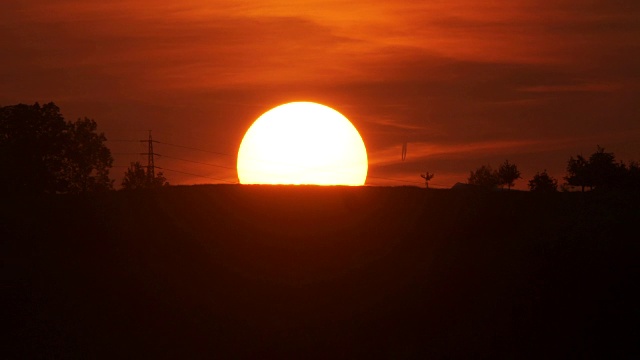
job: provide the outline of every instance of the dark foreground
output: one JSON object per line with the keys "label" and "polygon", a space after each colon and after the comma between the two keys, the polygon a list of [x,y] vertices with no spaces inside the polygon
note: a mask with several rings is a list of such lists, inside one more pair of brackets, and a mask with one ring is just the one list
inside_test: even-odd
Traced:
{"label": "dark foreground", "polygon": [[2,256],[2,304],[5,341],[2,358],[383,358],[520,358],[637,358],[640,340],[638,300],[640,196],[594,194],[466,193],[408,188],[356,188],[196,186],[165,189],[154,193],[114,193],[98,196],[8,200],[0,204],[0,232]]}

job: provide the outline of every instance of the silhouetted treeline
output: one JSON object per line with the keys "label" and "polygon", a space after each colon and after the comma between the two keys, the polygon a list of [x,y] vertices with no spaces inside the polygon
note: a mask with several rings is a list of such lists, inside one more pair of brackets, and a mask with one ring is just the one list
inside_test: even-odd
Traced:
{"label": "silhouetted treeline", "polygon": [[584,191],[586,187],[599,190],[640,188],[640,167],[638,163],[633,161],[628,164],[621,162],[616,162],[615,154],[606,152],[603,147],[597,146],[597,151],[590,155],[588,159],[579,154],[575,158],[571,157],[567,164],[567,175],[565,179],[569,185],[579,187]]}
{"label": "silhouetted treeline", "polygon": [[488,188],[493,188],[499,186],[505,186],[509,189],[513,186],[515,181],[521,178],[520,172],[515,164],[511,163],[506,159],[505,162],[500,166],[498,170],[493,170],[490,165],[484,165],[474,171],[471,171],[468,180],[468,184]]}
{"label": "silhouetted treeline", "polygon": [[97,133],[97,123],[89,118],[79,119],[74,122],[66,121],[55,104],[51,102],[41,106],[37,102],[33,105],[20,104],[0,107],[0,192],[41,193],[77,193],[112,189],[113,181],[109,179],[109,171],[113,161],[110,151],[104,143],[106,139],[103,133]]}
{"label": "silhouetted treeline", "polygon": [[[623,162],[617,162],[613,153],[605,152],[604,148],[597,146],[597,150],[587,159],[580,155],[570,158],[567,163],[567,175],[563,178],[567,181],[562,187],[563,191],[570,187],[580,187],[584,193],[586,187],[592,190],[596,189],[600,191],[618,189],[625,190],[640,189],[640,166],[638,162],[632,161],[627,164]],[[505,185],[509,188],[514,185],[514,181],[521,178],[517,166],[506,160],[498,170],[493,170],[490,165],[483,165],[470,173],[467,184],[489,189]],[[532,179],[528,181],[528,186],[531,191],[542,192],[554,192],[558,190],[558,180],[549,175],[546,170],[537,172]]]}

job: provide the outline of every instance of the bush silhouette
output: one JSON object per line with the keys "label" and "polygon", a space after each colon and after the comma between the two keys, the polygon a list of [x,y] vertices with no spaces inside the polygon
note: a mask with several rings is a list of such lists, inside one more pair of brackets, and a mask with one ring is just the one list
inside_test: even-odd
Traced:
{"label": "bush silhouette", "polygon": [[484,165],[479,168],[471,172],[467,182],[472,185],[475,185],[487,188],[493,188],[499,185],[500,183],[498,172],[492,169],[490,165]]}
{"label": "bush silhouette", "polygon": [[157,173],[153,178],[148,171],[147,172],[140,162],[133,162],[125,173],[122,185],[123,190],[132,190],[148,188],[155,188],[169,185],[162,172]]}
{"label": "bush silhouette", "polygon": [[548,175],[545,169],[542,173],[538,172],[529,182],[530,191],[537,192],[557,192],[558,185],[556,179]]}

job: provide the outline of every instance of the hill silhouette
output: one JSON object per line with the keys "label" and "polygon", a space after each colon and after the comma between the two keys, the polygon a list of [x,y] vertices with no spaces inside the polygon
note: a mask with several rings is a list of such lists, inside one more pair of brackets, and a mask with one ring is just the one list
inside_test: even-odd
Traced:
{"label": "hill silhouette", "polygon": [[622,358],[637,353],[638,256],[637,225],[640,221],[640,196],[636,193],[575,193],[483,192],[421,189],[409,187],[386,188],[253,186],[218,185],[163,188],[145,191],[9,198],[0,205],[5,323],[9,330],[7,358],[565,358]]}

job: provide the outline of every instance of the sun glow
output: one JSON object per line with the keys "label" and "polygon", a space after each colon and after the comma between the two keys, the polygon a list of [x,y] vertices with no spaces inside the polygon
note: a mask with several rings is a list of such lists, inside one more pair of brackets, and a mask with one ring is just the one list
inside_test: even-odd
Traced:
{"label": "sun glow", "polygon": [[252,125],[246,133],[239,148],[237,163],[238,178],[242,184],[305,184],[328,185],[364,185],[367,176],[368,162],[365,145],[359,133],[347,118],[332,108],[312,102],[292,102],[274,108],[261,115]]}

